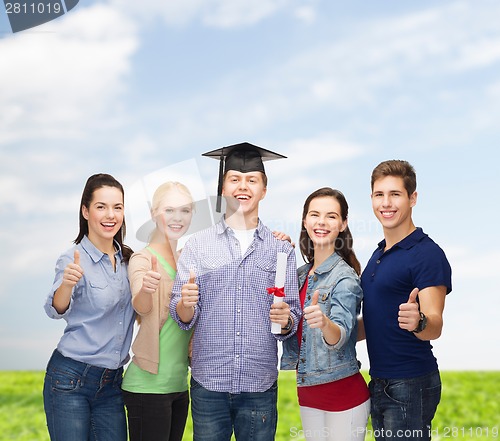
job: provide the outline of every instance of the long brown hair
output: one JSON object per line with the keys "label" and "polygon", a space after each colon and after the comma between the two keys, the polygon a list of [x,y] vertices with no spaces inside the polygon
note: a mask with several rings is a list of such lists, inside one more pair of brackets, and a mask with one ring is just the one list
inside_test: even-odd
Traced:
{"label": "long brown hair", "polygon": [[[346,221],[348,216],[348,205],[344,195],[339,191],[326,186],[315,191],[308,196],[304,204],[302,216],[302,223],[300,237],[300,249],[302,257],[306,263],[313,263],[314,259],[314,245],[308,234],[304,225],[304,221],[307,215],[311,201],[316,198],[321,197],[332,197],[337,200],[340,206],[341,210],[340,214],[343,221]],[[336,251],[355,271],[358,275],[361,274],[361,266],[353,250],[353,238],[348,226],[345,230],[339,233],[334,245]]]}
{"label": "long brown hair", "polygon": [[[84,236],[88,235],[89,231],[88,222],[84,217],[82,211],[82,207],[85,206],[88,210],[95,191],[103,187],[114,187],[120,190],[124,198],[124,190],[122,185],[112,176],[108,174],[100,173],[89,177],[84,188],[79,209],[79,232],[74,242],[76,244],[80,243]],[[126,232],[125,218],[124,217],[122,225],[118,232],[114,235],[114,240],[120,245],[124,261],[128,262],[133,253],[132,249],[123,243]]]}

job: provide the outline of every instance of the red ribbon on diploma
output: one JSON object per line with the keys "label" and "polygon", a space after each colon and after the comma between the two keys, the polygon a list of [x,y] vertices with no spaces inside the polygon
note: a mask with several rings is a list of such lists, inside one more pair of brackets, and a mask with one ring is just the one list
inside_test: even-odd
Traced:
{"label": "red ribbon on diploma", "polygon": [[277,297],[285,297],[284,287],[280,288],[276,287],[270,287],[272,288],[267,288],[267,290],[268,294],[272,294]]}

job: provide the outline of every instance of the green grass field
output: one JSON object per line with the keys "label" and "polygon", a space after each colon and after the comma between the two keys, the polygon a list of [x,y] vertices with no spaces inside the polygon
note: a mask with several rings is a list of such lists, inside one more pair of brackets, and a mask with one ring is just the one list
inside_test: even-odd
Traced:
{"label": "green grass field", "polygon": [[[500,440],[500,372],[442,372],[443,389],[442,400],[433,423],[433,440]],[[5,441],[9,440],[30,441],[48,441],[49,437],[46,430],[42,399],[43,372],[0,371],[0,440]],[[280,372],[279,385],[279,420],[276,441],[292,440],[302,440],[300,419],[296,397],[294,372]],[[188,421],[184,439],[191,440],[191,422]],[[371,426],[369,423],[367,440],[374,440],[370,434]]]}

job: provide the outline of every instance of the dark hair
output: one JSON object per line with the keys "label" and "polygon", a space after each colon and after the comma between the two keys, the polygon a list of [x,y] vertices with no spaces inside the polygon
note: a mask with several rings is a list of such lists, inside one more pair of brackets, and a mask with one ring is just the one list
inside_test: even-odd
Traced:
{"label": "dark hair", "polygon": [[405,188],[409,197],[416,191],[417,183],[415,170],[409,162],[402,160],[389,160],[380,163],[373,171],[371,177],[371,187],[372,191],[376,180],[389,176],[401,177],[403,180]]}
{"label": "dark hair", "polygon": [[[303,259],[308,263],[314,262],[314,245],[308,234],[304,225],[304,221],[307,215],[311,201],[316,198],[321,197],[331,197],[337,200],[340,206],[341,210],[340,214],[343,221],[346,221],[348,216],[348,205],[344,195],[339,191],[329,187],[325,187],[317,190],[308,196],[304,204],[302,218],[302,223],[300,237],[300,249]],[[334,244],[335,250],[344,260],[349,265],[353,268],[359,276],[361,272],[361,266],[353,250],[353,240],[351,232],[348,227],[342,232],[340,232]]]}
{"label": "dark hair", "polygon": [[[114,187],[120,190],[124,198],[124,190],[122,185],[112,176],[108,174],[100,173],[89,177],[84,188],[79,209],[79,233],[74,242],[76,244],[80,243],[84,236],[89,234],[88,222],[83,215],[82,208],[84,205],[88,210],[95,191],[103,187]],[[119,231],[114,235],[114,240],[120,245],[122,252],[125,263],[129,261],[130,257],[133,253],[132,249],[123,243],[126,232],[125,218]]]}

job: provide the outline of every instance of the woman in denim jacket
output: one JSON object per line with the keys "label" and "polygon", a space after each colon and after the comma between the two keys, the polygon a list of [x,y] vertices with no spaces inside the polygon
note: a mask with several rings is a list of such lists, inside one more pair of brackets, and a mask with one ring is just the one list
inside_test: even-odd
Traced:
{"label": "woman in denim jacket", "polygon": [[348,227],[348,205],[342,192],[326,187],[314,192],[306,199],[303,210],[300,243],[301,254],[307,263],[298,269],[301,299],[304,315],[299,325],[296,338],[290,338],[283,343],[282,369],[297,369],[298,398],[305,440],[360,440],[364,439],[370,407],[369,391],[359,371],[355,348],[357,336],[357,317],[360,311],[362,292],[359,279],[360,265],[352,248],[352,237]]}

